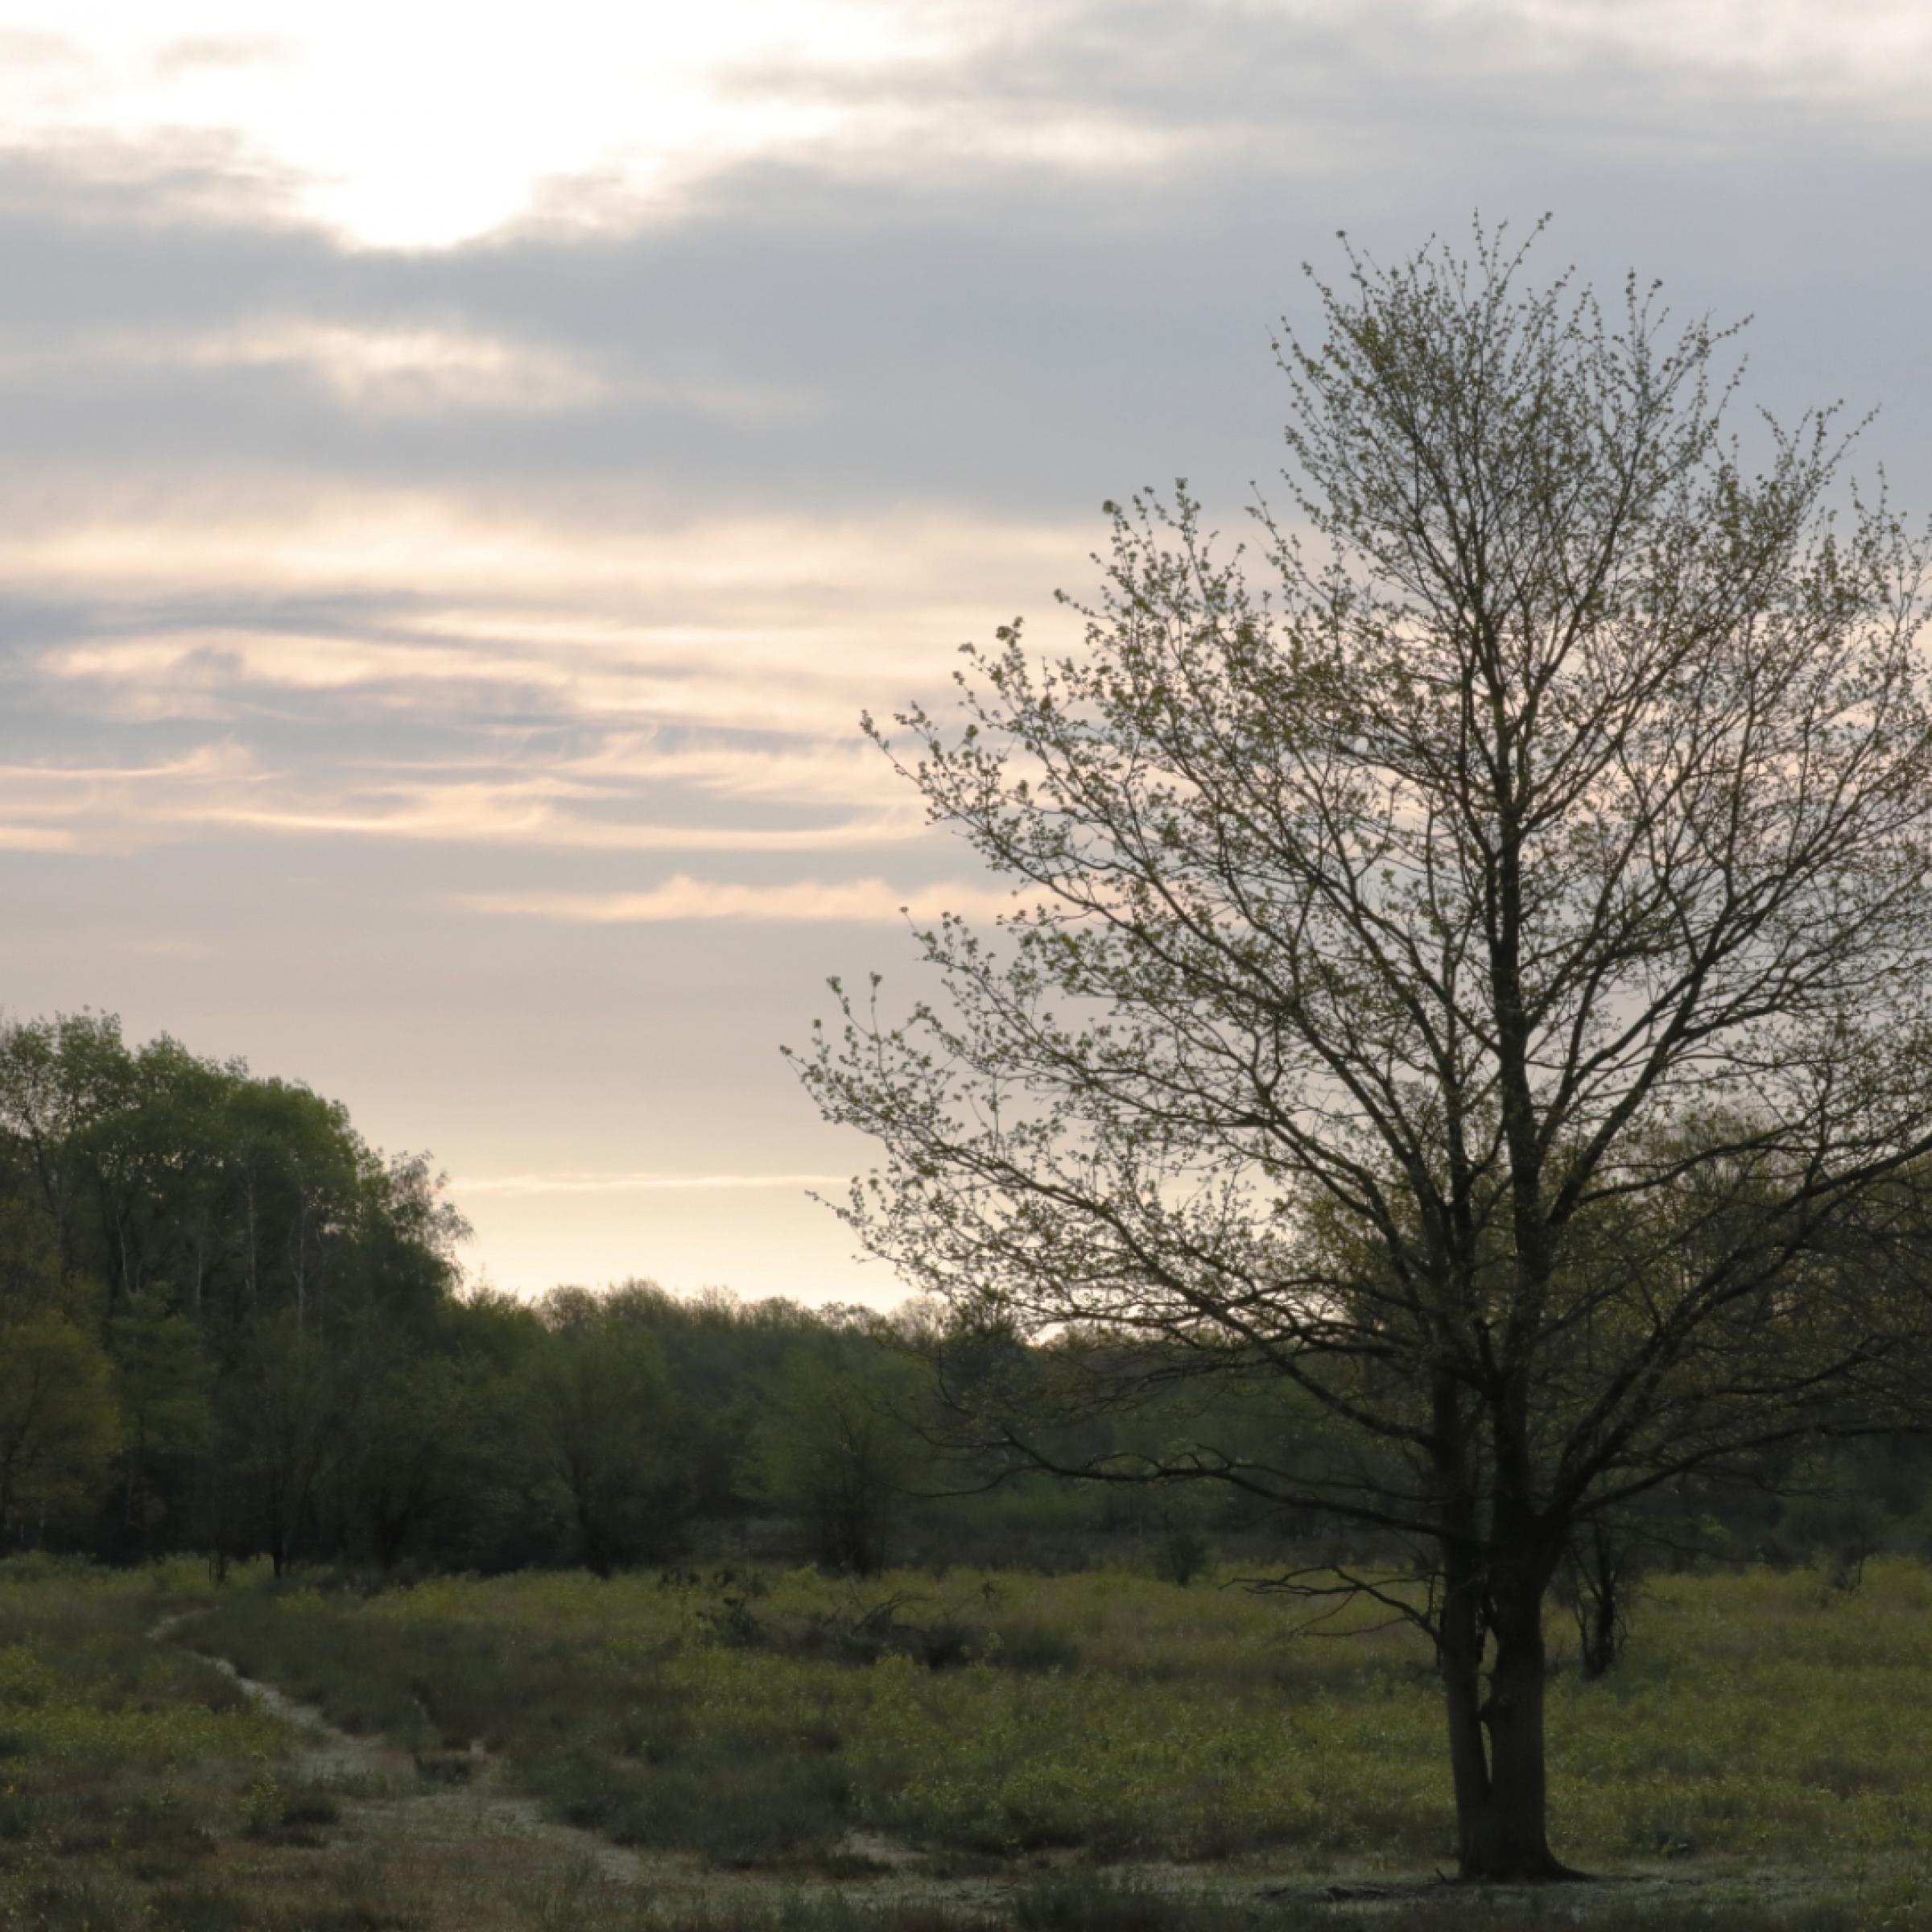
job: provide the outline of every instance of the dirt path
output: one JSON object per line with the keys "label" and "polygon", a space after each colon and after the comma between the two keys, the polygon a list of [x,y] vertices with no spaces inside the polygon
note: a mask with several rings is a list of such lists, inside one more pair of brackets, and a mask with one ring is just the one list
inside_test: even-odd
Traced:
{"label": "dirt path", "polygon": [[229,1678],[250,1701],[288,1726],[296,1738],[288,1763],[291,1777],[332,1787],[360,1838],[398,1872],[444,1893],[452,1924],[468,1929],[495,1922],[485,1906],[511,1897],[521,1902],[514,1923],[592,1927],[602,1905],[634,1926],[640,1902],[647,1915],[673,1917],[699,1909],[714,1914],[745,1906],[765,1913],[785,1900],[834,1893],[882,1905],[914,1900],[993,1909],[1013,1896],[1012,1881],[987,1878],[939,1880],[924,1873],[919,1852],[881,1834],[853,1832],[842,1850],[873,1866],[877,1876],[836,1880],[754,1872],[717,1872],[692,1853],[640,1853],[591,1832],[544,1818],[539,1800],[503,1790],[506,1765],[474,1744],[468,1754],[441,1753],[428,1763],[378,1737],[352,1733],[333,1724],[322,1710],[241,1671],[231,1660],[195,1646],[188,1625],[206,1612],[193,1607],[164,1616],[147,1633],[154,1642],[172,1642]]}
{"label": "dirt path", "polygon": [[288,1725],[298,1738],[290,1764],[295,1777],[341,1790],[349,1808],[365,1823],[419,1843],[426,1839],[473,1843],[477,1840],[504,1840],[525,1853],[543,1852],[574,1872],[589,1871],[600,1879],[634,1886],[646,1877],[645,1862],[638,1854],[592,1833],[546,1819],[537,1800],[502,1790],[504,1765],[474,1744],[467,1758],[444,1753],[430,1765],[382,1739],[350,1733],[332,1723],[320,1708],[293,1699],[272,1684],[246,1676],[229,1660],[182,1641],[178,1633],[203,1612],[190,1608],[164,1616],[147,1633],[155,1641],[173,1641],[231,1680],[252,1703]]}

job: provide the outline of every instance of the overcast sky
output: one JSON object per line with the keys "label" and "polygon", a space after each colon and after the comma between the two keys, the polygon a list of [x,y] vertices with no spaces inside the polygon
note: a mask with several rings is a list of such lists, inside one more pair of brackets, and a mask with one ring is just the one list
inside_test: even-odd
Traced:
{"label": "overcast sky", "polygon": [[1338,228],[1387,256],[1488,220],[1555,218],[1538,258],[1607,282],[1661,275],[1681,313],[1751,314],[1749,394],[1781,411],[1831,398],[1883,410],[1864,446],[1906,506],[1932,509],[1927,213],[1932,204],[1932,9],[1847,0],[762,0],[526,6],[0,0],[0,1005],[16,1016],[90,1005],[339,1096],[378,1145],[432,1150],[478,1231],[469,1267],[518,1289],[625,1277],[890,1303],[899,1293],[804,1194],[865,1163],[865,1146],[819,1125],[778,1052],[827,1009],[827,972],[917,977],[898,906],[990,910],[998,892],[922,815],[856,729],[858,712],[943,695],[958,643],[1090,585],[1103,497],[1187,475],[1228,526],[1276,469],[1285,392],[1268,348],[1277,318],[1308,319],[1302,262],[1334,271]]}

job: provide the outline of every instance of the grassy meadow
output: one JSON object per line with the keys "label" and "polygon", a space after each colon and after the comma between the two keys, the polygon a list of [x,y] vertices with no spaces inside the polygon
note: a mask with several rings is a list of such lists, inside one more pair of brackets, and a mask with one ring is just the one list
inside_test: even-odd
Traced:
{"label": "grassy meadow", "polygon": [[[1554,1840],[1565,1856],[1619,1882],[1484,1904],[1421,1883],[1449,1861],[1451,1815],[1430,1659],[1406,1627],[1310,1636],[1279,1599],[1129,1574],[900,1573],[857,1585],[799,1571],[444,1579],[374,1593],[270,1586],[250,1574],[217,1592],[189,1565],[114,1574],[20,1561],[0,1567],[0,1926],[278,1929],[748,1925],[1169,1929],[1230,1923],[1551,1926],[1575,1911],[1600,1926],[1932,1926],[1932,1570],[1893,1559],[1847,1591],[1811,1570],[1655,1579],[1645,1591],[1628,1659],[1600,1684],[1560,1667],[1550,1699]],[[212,1657],[326,1714],[336,1744],[252,1699]]]}

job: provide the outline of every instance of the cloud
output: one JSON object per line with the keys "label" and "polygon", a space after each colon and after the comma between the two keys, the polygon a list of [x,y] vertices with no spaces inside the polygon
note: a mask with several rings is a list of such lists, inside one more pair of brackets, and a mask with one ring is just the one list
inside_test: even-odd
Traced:
{"label": "cloud", "polygon": [[163,78],[173,79],[210,69],[225,70],[287,63],[299,57],[300,44],[286,35],[191,35],[167,41],[151,56],[154,71]]}
{"label": "cloud", "polygon": [[[850,801],[821,793],[815,819],[800,812],[800,800],[772,794],[783,811],[762,823],[707,824],[679,790],[679,761],[644,791],[618,777],[596,783],[568,778],[569,758],[548,771],[415,770],[359,763],[300,771],[264,768],[241,745],[229,741],[206,745],[171,763],[114,767],[34,762],[0,766],[0,847],[19,850],[124,851],[222,833],[484,845],[500,848],[617,852],[665,851],[795,854],[906,843],[924,835],[923,813],[913,799],[894,800],[869,811],[840,811]],[[696,758],[700,771],[719,770],[729,755],[716,750]],[[639,817],[654,805],[667,814],[683,806],[686,819]],[[818,763],[807,756],[795,761],[811,771]]]}
{"label": "cloud", "polygon": [[[542,27],[505,14],[452,39],[440,23],[360,0],[293,12],[288,36],[210,31],[158,35],[137,16],[76,29],[47,0],[28,0],[0,73],[0,98],[17,147],[72,165],[88,148],[192,139],[226,149],[219,173],[275,183],[275,204],[354,256],[379,250],[410,264],[506,240],[621,236],[716,217],[732,196],[722,178],[783,168],[854,187],[884,183],[968,197],[1002,175],[1051,200],[1100,188],[1166,195],[1176,183],[1261,171],[1333,183],[1343,171],[1414,177],[1418,150],[1535,129],[1573,145],[1616,120],[1623,134],[1693,153],[1743,134],[1764,110],[1817,104],[1914,138],[1932,51],[1921,8],[1876,0],[1852,10],[1722,0],[1688,9],[1666,0],[905,0],[890,7],[828,0],[761,0],[675,14],[552,6]],[[422,100],[435,89],[438,138],[421,139]]]}
{"label": "cloud", "polygon": [[[0,111],[29,139],[111,126],[134,132],[185,126],[218,129],[299,175],[302,210],[357,246],[413,250],[450,246],[513,219],[546,178],[611,169],[639,189],[671,188],[694,168],[821,132],[835,111],[793,93],[765,97],[749,108],[716,86],[716,70],[762,45],[787,44],[796,65],[842,71],[919,48],[946,16],[916,2],[890,9],[844,0],[737,0],[725,8],[613,10],[584,0],[555,0],[540,18],[513,10],[472,10],[456,33],[441,14],[360,0],[276,9],[275,39],[250,34],[248,14],[177,3],[159,23],[138,10],[80,10],[75,31],[93,68],[86,89],[60,89],[0,70]],[[76,10],[24,0],[16,10],[66,27]],[[435,138],[423,138],[424,101],[434,101]]]}
{"label": "cloud", "polygon": [[[1693,303],[1724,288],[1724,257],[1751,252],[1759,283],[1739,293],[1806,344],[1835,328],[1872,390],[1915,410],[1919,270],[1870,241],[1909,221],[1923,180],[1932,32],[1916,10],[1508,0],[1252,5],[1107,2],[880,10],[911,23],[851,58],[823,58],[810,36],[707,72],[746,116],[774,99],[820,103],[832,133],[712,152],[670,202],[654,192],[601,222],[567,213],[594,189],[558,186],[552,210],[450,249],[368,250],[292,216],[291,165],[213,124],[162,132],[67,129],[0,156],[0,398],[14,472],[42,480],[77,471],[183,489],[296,473],[380,498],[410,491],[564,513],[573,497],[603,488],[651,518],[896,515],[913,502],[1067,522],[1137,483],[1185,471],[1226,502],[1271,469],[1285,396],[1267,357],[1269,324],[1301,299],[1295,269],[1340,225],[1401,246],[1469,212],[1563,214],[1553,249],[1690,275]],[[1863,257],[1852,287],[1830,264]]]}
{"label": "cloud", "polygon": [[90,69],[94,65],[84,45],[71,35],[44,30],[0,27],[0,64],[15,75],[39,70],[70,72]]}
{"label": "cloud", "polygon": [[554,782],[539,779],[385,787],[374,798],[198,805],[177,813],[172,824],[176,834],[215,826],[258,835],[297,834],[487,845],[508,851],[528,848],[621,852],[667,851],[795,853],[873,847],[918,837],[923,824],[914,813],[883,814],[817,826],[789,824],[742,827],[603,820],[559,805]]}
{"label": "cloud", "polygon": [[[225,128],[175,125],[137,132],[91,123],[29,130],[16,121],[0,138],[0,213],[28,233],[56,227],[75,242],[84,271],[88,254],[170,231],[184,258],[181,298],[205,302],[218,291],[205,286],[197,290],[188,270],[195,237],[223,254],[242,237],[245,251],[303,233],[297,204],[304,184],[302,175]],[[88,100],[97,81],[92,62],[77,72],[76,97]]]}
{"label": "cloud", "polygon": [[0,765],[0,847],[14,850],[64,852],[121,851],[167,834],[162,830],[191,799],[232,799],[258,780],[250,754],[238,745],[204,745],[180,758],[153,765],[108,766],[37,762]]}
{"label": "cloud", "polygon": [[354,417],[547,415],[630,403],[673,414],[708,415],[749,423],[811,413],[810,398],[741,384],[652,379],[640,369],[595,367],[592,353],[487,333],[459,317],[407,312],[347,318],[289,310],[196,327],[116,324],[54,334],[19,332],[0,339],[0,381],[181,382],[230,375],[256,386],[264,375],[284,386],[291,414],[320,394]]}
{"label": "cloud", "polygon": [[611,792],[629,788],[807,815],[832,805],[901,836],[907,792],[857,737],[861,709],[889,710],[915,692],[942,700],[956,646],[1024,604],[1051,609],[1048,553],[1076,554],[1078,540],[1062,532],[972,519],[902,516],[880,524],[770,520],[633,529],[592,499],[572,522],[477,513],[417,494],[302,499],[270,487],[246,503],[188,489],[166,504],[107,491],[94,503],[0,490],[0,568],[12,588],[0,605],[0,676],[44,707],[115,725],[197,723],[237,739],[304,736],[325,756],[350,730],[422,733],[444,766]]}
{"label": "cloud", "polygon": [[291,316],[252,322],[225,332],[171,346],[163,342],[142,345],[142,353],[160,357],[175,367],[289,369],[319,382],[353,410],[387,415],[474,411],[540,413],[584,408],[605,395],[605,386],[591,370],[564,354],[488,336],[460,325],[407,324],[382,328]]}
{"label": "cloud", "polygon": [[712,796],[745,800],[778,800],[794,807],[807,801],[848,804],[862,800],[894,818],[907,811],[923,815],[923,807],[906,781],[872,742],[793,737],[753,737],[745,733],[677,733],[653,727],[601,733],[584,751],[569,758],[562,767],[573,775],[596,782],[675,783]]}
{"label": "cloud", "polygon": [[850,1176],[815,1173],[676,1174],[659,1172],[608,1173],[568,1172],[514,1174],[481,1179],[459,1178],[450,1182],[452,1193],[456,1196],[577,1195],[672,1191],[713,1191],[844,1188]]}
{"label": "cloud", "polygon": [[707,881],[679,874],[653,888],[629,891],[577,892],[547,891],[469,893],[451,895],[450,902],[459,909],[490,915],[524,917],[575,924],[604,925],[671,921],[725,920],[762,923],[899,923],[907,917],[931,922],[947,911],[989,919],[1017,910],[1021,902],[1009,892],[956,882],[897,890],[876,877],[841,881],[803,880],[767,886]]}
{"label": "cloud", "polygon": [[[1373,33],[1274,21],[1241,35],[1212,12],[1195,46],[1162,27],[1142,56],[1109,31],[1090,70],[1072,29],[1013,68],[1026,87],[1117,93],[1113,114],[1176,126],[1190,159],[1126,184],[1001,164],[920,179],[899,139],[862,169],[768,162],[715,174],[679,215],[588,235],[539,226],[449,252],[368,256],[240,203],[200,221],[146,184],[153,157],[130,156],[118,199],[24,159],[0,170],[0,401],[10,431],[0,476],[208,497],[246,486],[286,494],[291,479],[369,501],[369,535],[405,496],[562,522],[587,499],[625,504],[637,525],[903,519],[909,510],[1085,527],[1066,558],[1077,568],[1101,497],[1184,472],[1232,514],[1274,464],[1286,398],[1266,348],[1274,317],[1304,303],[1295,267],[1345,224],[1373,245],[1409,247],[1438,223],[1461,232],[1470,212],[1563,214],[1551,247],[1616,276],[1629,261],[1683,280],[1684,297],[1762,308],[1768,329],[1802,348],[1839,341],[1843,357],[1799,394],[1856,369],[1860,396],[1923,411],[1911,317],[1922,305],[1921,270],[1872,242],[1910,216],[1924,154],[1913,125],[1835,115],[1805,93],[1687,105],[1610,49],[1600,72],[1500,77],[1481,66],[1499,15],[1476,10],[1463,49],[1423,18],[1415,33],[1451,64],[1433,76],[1405,46],[1379,95]],[[968,124],[995,74],[949,77]],[[211,158],[198,179],[240,179]]]}
{"label": "cloud", "polygon": [[608,657],[646,646],[755,642],[759,633],[803,630],[848,650],[858,635],[872,652],[892,652],[877,625],[972,619],[978,629],[1017,575],[1042,586],[1080,563],[1096,530],[1094,516],[1051,524],[986,509],[947,510],[916,502],[874,514],[804,504],[758,515],[658,502],[589,478],[557,498],[374,485],[243,468],[220,480],[101,477],[91,489],[71,473],[0,476],[0,562],[10,596],[81,601],[121,633],[217,628],[217,613],[237,613],[237,633],[272,598],[316,614],[336,599],[353,621],[419,644],[567,648]]}
{"label": "cloud", "polygon": [[81,849],[82,841],[71,831],[59,828],[0,823],[0,850],[29,852],[65,852]]}
{"label": "cloud", "polygon": [[62,507],[19,497],[19,515],[0,514],[0,561],[14,588],[0,604],[0,675],[13,701],[0,719],[0,809],[81,849],[116,850],[219,836],[303,836],[580,851],[803,853],[906,845],[928,836],[922,802],[856,729],[862,708],[888,708],[919,687],[939,700],[960,634],[985,630],[1009,601],[968,612],[968,587],[1039,568],[1040,531],[902,518],[881,547],[863,526],[728,523],[634,536],[595,516],[576,526],[481,517],[424,500],[283,502],[271,490],[246,508],[189,493],[144,518],[140,499]]}
{"label": "cloud", "polygon": [[1612,52],[1690,88],[1717,80],[1773,97],[1809,97],[1831,101],[1856,101],[1862,112],[1882,105],[1897,110],[1922,95],[1932,75],[1932,22],[1915,0],[1868,0],[1856,10],[1798,6],[1766,7],[1750,0],[1707,0],[1695,9],[1657,0],[1490,0],[1491,15],[1519,22],[1533,56],[1587,71]]}
{"label": "cloud", "polygon": [[1910,0],[1880,0],[1851,14],[1818,4],[1769,7],[1745,0],[1688,7],[1666,0],[1038,0],[1031,6],[986,6],[955,17],[972,23],[941,48],[844,69],[770,57],[741,64],[727,76],[751,101],[816,101],[828,117],[820,136],[766,159],[861,184],[892,180],[949,200],[970,180],[985,196],[1001,177],[1025,177],[1046,207],[1064,212],[1079,196],[1100,225],[1118,235],[1126,200],[1222,200],[1261,181],[1305,208],[1312,193],[1359,208],[1364,192],[1391,188],[1413,208],[1424,170],[1448,170],[1463,203],[1499,150],[1509,151],[1520,182],[1525,146],[1545,150],[1537,175],[1557,186],[1587,157],[1680,164],[1724,154],[1782,159],[1769,134],[1780,122],[1817,134],[1850,109],[1857,140],[1926,151],[1923,93],[1932,76],[1932,27]]}

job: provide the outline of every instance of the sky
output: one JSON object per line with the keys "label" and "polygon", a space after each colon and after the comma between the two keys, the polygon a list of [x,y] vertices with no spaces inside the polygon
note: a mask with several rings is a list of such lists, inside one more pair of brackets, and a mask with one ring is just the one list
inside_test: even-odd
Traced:
{"label": "sky", "polygon": [[431,1152],[474,1227],[469,1273],[518,1292],[625,1278],[890,1305],[902,1292],[811,1198],[869,1162],[866,1144],[819,1121],[779,1052],[831,1009],[826,976],[878,971],[908,999],[923,989],[904,913],[996,914],[1004,889],[941,831],[858,730],[859,714],[947,699],[958,646],[1022,613],[1044,650],[1064,634],[1051,596],[1092,588],[1104,499],[1184,476],[1230,531],[1278,478],[1286,396],[1269,342],[1314,308],[1302,265],[1339,270],[1338,229],[1384,258],[1488,223],[1552,221],[1534,260],[1608,284],[1661,276],[1675,313],[1751,321],[1747,394],[1780,414],[1843,398],[1902,506],[1932,509],[1932,10],[1862,0],[720,0],[708,5],[0,0],[0,1001],[14,1018],[89,1007],[340,1098],[375,1144]]}

